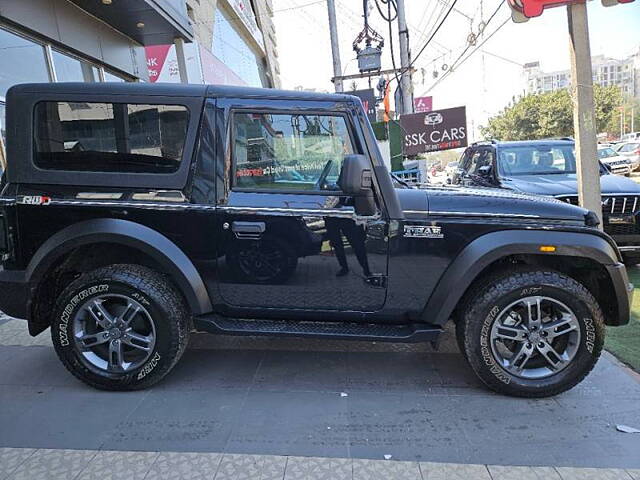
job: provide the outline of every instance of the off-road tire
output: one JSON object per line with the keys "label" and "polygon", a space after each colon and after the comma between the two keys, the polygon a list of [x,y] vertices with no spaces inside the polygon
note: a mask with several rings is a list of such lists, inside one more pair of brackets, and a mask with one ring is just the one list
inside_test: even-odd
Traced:
{"label": "off-road tire", "polygon": [[[472,289],[465,302],[457,330],[457,338],[465,357],[473,370],[482,382],[496,392],[513,396],[535,398],[552,396],[570,389],[583,380],[594,367],[602,351],[605,334],[603,314],[596,300],[583,284],[559,272],[527,269],[501,273],[492,278],[491,282],[478,289]],[[570,364],[550,377],[534,379],[520,377],[513,375],[496,362],[495,358],[491,352],[489,331],[499,312],[514,301],[533,294],[558,300],[569,307],[575,314],[579,324],[581,334],[578,349]]]}
{"label": "off-road tire", "polygon": [[[69,372],[88,385],[102,390],[121,391],[144,389],[156,383],[168,374],[182,356],[188,344],[191,327],[191,318],[183,298],[165,276],[149,268],[137,265],[117,264],[97,269],[82,275],[72,282],[59,296],[51,326],[52,339],[57,355]],[[80,354],[69,335],[72,335],[71,323],[82,302],[78,303],[77,299],[88,300],[105,289],[109,292],[135,299],[143,303],[150,314],[155,325],[156,337],[154,348],[146,362],[134,370],[122,373],[112,373],[89,366],[80,358]]]}

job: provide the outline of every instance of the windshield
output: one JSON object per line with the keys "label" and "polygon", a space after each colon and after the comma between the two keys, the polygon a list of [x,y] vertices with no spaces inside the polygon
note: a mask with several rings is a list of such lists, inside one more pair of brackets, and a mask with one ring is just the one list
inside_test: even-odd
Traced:
{"label": "windshield", "polygon": [[601,159],[609,158],[617,156],[616,152],[611,148],[604,148],[598,150],[598,157]]}
{"label": "windshield", "polygon": [[548,146],[549,145],[532,145],[500,148],[498,154],[498,165],[499,173],[503,176],[534,175],[549,174],[565,174],[576,173],[576,164],[573,144]]}

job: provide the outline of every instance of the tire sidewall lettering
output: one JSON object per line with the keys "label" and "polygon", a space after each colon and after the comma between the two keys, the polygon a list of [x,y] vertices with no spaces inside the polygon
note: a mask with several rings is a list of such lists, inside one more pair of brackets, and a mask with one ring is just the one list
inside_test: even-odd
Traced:
{"label": "tire sidewall lettering", "polygon": [[72,297],[62,310],[59,318],[58,327],[58,331],[60,346],[65,347],[70,345],[68,329],[69,329],[69,322],[73,314],[80,303],[85,301],[92,296],[108,292],[110,288],[108,284],[98,284],[82,290]]}
{"label": "tire sidewall lettering", "polygon": [[511,383],[511,378],[496,362],[490,349],[490,345],[489,334],[492,326],[499,312],[501,311],[499,306],[495,305],[490,309],[488,314],[485,318],[482,325],[480,337],[480,351],[483,361],[490,371],[497,379],[506,384]]}
{"label": "tire sidewall lettering", "polygon": [[161,356],[157,350],[152,357],[148,360],[146,364],[143,365],[137,376],[137,380],[141,380],[154,370],[161,358]]}
{"label": "tire sidewall lettering", "polygon": [[596,341],[596,331],[594,323],[592,318],[588,317],[584,317],[583,319],[585,334],[585,339],[584,343],[586,348],[590,354],[593,354],[594,349]]}

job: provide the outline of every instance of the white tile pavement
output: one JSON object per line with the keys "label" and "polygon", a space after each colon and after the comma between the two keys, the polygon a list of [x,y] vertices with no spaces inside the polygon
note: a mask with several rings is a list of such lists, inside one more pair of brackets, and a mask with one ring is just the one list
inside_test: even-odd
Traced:
{"label": "white tile pavement", "polygon": [[267,480],[458,480],[635,480],[640,478],[639,470],[508,466],[421,462],[400,462],[392,460],[376,460],[209,453],[109,451],[82,450],[0,448],[0,480],[26,479],[31,480],[130,479],[153,480],[160,479]]}

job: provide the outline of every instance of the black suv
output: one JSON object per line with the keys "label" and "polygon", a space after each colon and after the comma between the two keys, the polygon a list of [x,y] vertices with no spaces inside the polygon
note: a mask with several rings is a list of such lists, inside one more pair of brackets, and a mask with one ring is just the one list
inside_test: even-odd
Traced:
{"label": "black suv", "polygon": [[629,321],[631,288],[615,242],[596,228],[596,214],[563,202],[519,194],[455,188],[422,190],[394,187],[361,104],[357,97],[218,86],[60,83],[15,85],[8,93],[8,166],[0,194],[0,308],[10,315],[26,319],[32,336],[50,328],[55,350],[69,371],[87,384],[112,391],[149,387],[167,374],[181,357],[193,330],[233,335],[276,335],[403,342],[436,342],[448,320],[455,321],[460,349],[477,375],[489,388],[511,395],[538,397],[559,393],[579,383],[591,371],[603,347],[605,325],[623,325]]}
{"label": "black suv", "polygon": [[[552,196],[568,203],[578,205],[575,150],[575,145],[572,139],[510,142],[484,142],[476,143],[466,149],[461,159],[459,168],[453,178],[453,183],[467,186],[500,187],[518,192]],[[635,264],[640,262],[640,220],[637,216],[640,212],[640,185],[631,179],[611,174],[609,170],[601,164],[601,183],[604,230],[614,238],[627,264]]]}

